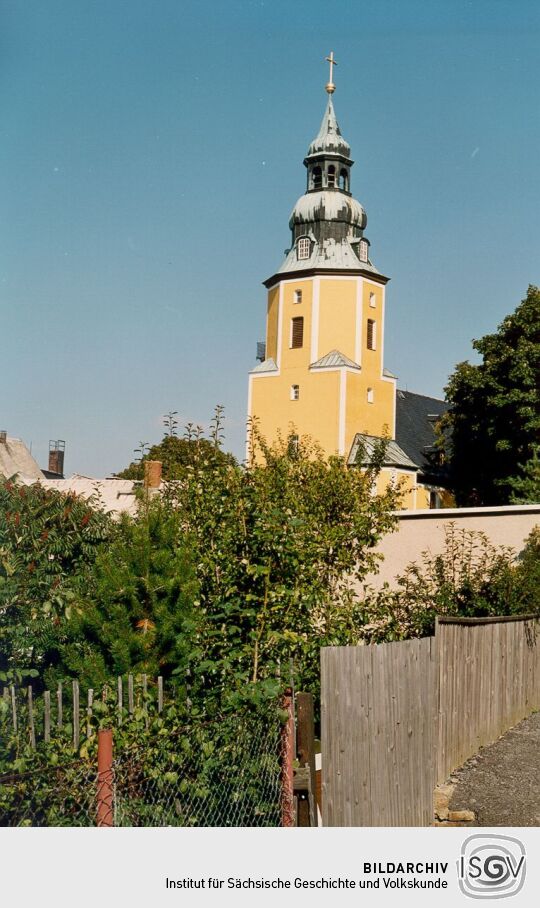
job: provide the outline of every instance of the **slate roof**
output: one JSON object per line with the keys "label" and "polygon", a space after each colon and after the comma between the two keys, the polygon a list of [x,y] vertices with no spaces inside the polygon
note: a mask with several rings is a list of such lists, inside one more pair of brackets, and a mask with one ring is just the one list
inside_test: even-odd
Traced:
{"label": "slate roof", "polygon": [[342,136],[330,95],[323,117],[319,131],[316,137],[310,145],[308,151],[308,157],[322,153],[335,153],[349,158],[351,149],[349,144]]}
{"label": "slate roof", "polygon": [[[395,441],[389,441],[387,445],[383,466],[416,470],[418,465],[413,462]],[[348,465],[355,465],[357,453],[360,446],[364,449],[363,463],[370,459],[376,446],[381,440],[380,438],[360,433],[357,433],[354,438],[350,453],[347,461]]]}
{"label": "slate roof", "polygon": [[402,450],[417,464],[422,475],[418,479],[443,485],[447,479],[447,471],[444,466],[437,463],[437,459],[435,426],[438,420],[449,408],[449,404],[442,400],[398,389],[396,393],[396,441]]}
{"label": "slate roof", "polygon": [[[380,274],[371,261],[360,262],[349,240],[345,239],[341,241],[331,238],[327,238],[321,243],[313,242],[312,255],[307,259],[298,259],[295,246],[289,250],[283,263],[276,273],[276,275],[284,273],[305,271],[310,269],[323,270],[349,270],[359,272],[370,272],[374,274]],[[275,278],[269,278],[265,285],[270,284]]]}

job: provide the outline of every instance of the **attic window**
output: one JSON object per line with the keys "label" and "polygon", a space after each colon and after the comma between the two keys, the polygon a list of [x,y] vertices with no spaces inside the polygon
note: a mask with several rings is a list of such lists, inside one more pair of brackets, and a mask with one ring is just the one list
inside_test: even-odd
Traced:
{"label": "attic window", "polygon": [[367,349],[372,350],[376,350],[376,322],[371,319],[367,319]]}
{"label": "attic window", "polygon": [[361,262],[368,263],[368,244],[366,240],[362,239],[359,244],[359,258]]}
{"label": "attic window", "polygon": [[297,249],[297,256],[299,260],[309,259],[310,255],[310,241],[308,237],[302,237],[298,240]]}
{"label": "attic window", "polygon": [[301,348],[303,345],[303,341],[304,317],[295,317],[291,319],[291,340],[290,344],[291,348]]}

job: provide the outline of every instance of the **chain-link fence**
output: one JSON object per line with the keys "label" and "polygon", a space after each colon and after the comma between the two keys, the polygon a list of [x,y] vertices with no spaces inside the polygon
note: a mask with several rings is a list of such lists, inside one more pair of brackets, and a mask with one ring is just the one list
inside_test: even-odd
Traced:
{"label": "chain-link fence", "polygon": [[59,766],[42,766],[36,770],[0,776],[0,826],[54,826],[79,827],[96,825],[97,794],[97,776],[95,764],[86,761],[74,760],[65,765]]}
{"label": "chain-link fence", "polygon": [[63,761],[62,765],[52,766],[43,763],[39,769],[0,776],[0,826],[93,826],[97,825],[140,826],[281,826],[283,810],[282,767],[283,737],[282,727],[274,714],[270,716],[233,717],[168,731],[142,742],[112,732],[113,756],[105,766],[99,766],[99,748],[92,745],[88,759]]}
{"label": "chain-link fence", "polygon": [[196,728],[188,735],[179,736],[177,749],[163,764],[152,765],[152,756],[146,749],[128,748],[118,754],[114,762],[114,824],[120,826],[215,826],[281,826],[281,732],[279,724],[254,720],[250,726],[246,723],[237,724],[236,737],[230,734],[231,729],[216,727],[210,737],[206,727],[202,736]]}

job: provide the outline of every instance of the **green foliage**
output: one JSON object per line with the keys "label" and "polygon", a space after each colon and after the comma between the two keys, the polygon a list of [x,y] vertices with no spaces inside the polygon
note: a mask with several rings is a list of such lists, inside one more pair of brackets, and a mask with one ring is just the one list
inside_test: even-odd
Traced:
{"label": "green foliage", "polygon": [[[9,610],[3,616],[5,631],[20,640],[16,649],[11,645],[10,668],[40,669],[48,684],[68,676],[79,678],[82,687],[98,687],[116,674],[174,675],[184,696],[210,714],[250,699],[257,706],[276,696],[282,683],[290,683],[290,661],[294,660],[295,682],[317,693],[320,646],[349,642],[356,608],[356,583],[377,567],[376,545],[381,536],[393,528],[401,494],[390,486],[382,496],[372,492],[385,453],[383,440],[367,469],[349,469],[340,457],[326,459],[309,441],[292,447],[286,439],[270,448],[252,426],[253,466],[243,468],[220,454],[221,411],[218,407],[208,440],[188,428],[189,457],[182,465],[180,477],[171,478],[155,499],[143,492],[136,518],[124,517],[114,525],[78,499],[53,498],[52,511],[37,519],[33,505],[23,522],[34,542],[25,546],[35,562],[35,538],[41,546],[55,535],[55,559],[40,550],[39,577],[45,576],[50,565],[62,564],[62,607],[56,607],[51,622],[37,621],[50,607],[49,583],[34,585],[25,598],[31,616],[21,623]],[[20,565],[13,569],[18,592],[27,581]],[[38,501],[50,499],[38,487],[30,494]],[[35,639],[44,629],[48,631],[38,651]],[[28,627],[35,614],[30,648]],[[14,486],[9,494],[19,497],[22,493]],[[166,443],[179,441],[171,433]]]}
{"label": "green foliage", "polygon": [[193,687],[239,690],[248,682],[274,686],[276,673],[289,680],[289,660],[294,658],[297,682],[316,691],[318,680],[319,649],[322,644],[346,642],[354,600],[353,585],[377,565],[373,549],[381,535],[394,526],[393,510],[399,502],[399,492],[390,488],[381,496],[372,495],[372,487],[382,456],[365,471],[347,468],[342,458],[326,459],[308,442],[291,451],[286,439],[269,448],[253,426],[254,460],[249,470],[208,459],[203,450],[186,471],[183,482],[170,485],[167,497],[173,507],[179,509],[191,537],[199,584],[199,614],[202,623],[190,668]]}
{"label": "green foliage", "polygon": [[66,639],[61,648],[61,661],[56,673],[48,672],[50,682],[60,673],[78,677],[85,686],[97,687],[116,675],[138,672],[168,677],[172,671],[186,665],[196,622],[193,614],[197,591],[197,584],[190,556],[190,539],[182,526],[181,515],[157,498],[141,498],[137,519],[124,515],[118,523],[113,541],[97,553],[93,568],[91,584],[74,601],[70,620],[66,628]]}
{"label": "green foliage", "polygon": [[519,559],[510,548],[494,546],[484,533],[459,529],[451,523],[445,532],[445,547],[442,553],[435,555],[424,551],[420,565],[412,562],[397,580],[397,587],[391,590],[388,586],[367,596],[361,608],[362,625],[358,637],[368,642],[383,642],[433,634],[436,616],[480,617],[498,615],[537,613],[540,609],[540,531],[537,527],[530,536]]}
{"label": "green foliage", "polygon": [[496,332],[473,342],[473,347],[483,357],[479,366],[465,362],[458,364],[446,388],[447,398],[453,407],[443,420],[446,429],[450,429],[452,441],[447,454],[458,505],[475,504],[489,505],[507,503],[514,494],[535,495],[538,502],[538,468],[533,465],[526,466],[534,457],[540,429],[539,389],[540,385],[540,289],[530,286],[526,297],[513,314],[504,319]]}
{"label": "green foliage", "polygon": [[[221,438],[219,434],[211,439],[203,437],[201,428],[189,424],[186,428],[186,435],[182,438],[177,436],[177,428],[176,413],[172,412],[163,417],[166,431],[161,442],[148,448],[145,443],[141,443],[140,447],[136,453],[140,454],[139,459],[117,474],[119,478],[129,479],[139,481],[144,478],[144,461],[161,461],[164,480],[173,480],[182,477],[186,469],[202,458],[215,461],[220,464],[233,465],[237,462],[231,454],[223,452],[220,446]],[[217,408],[220,414],[223,408]]]}
{"label": "green foliage", "polygon": [[22,676],[30,677],[45,666],[57,661],[59,644],[65,624],[71,617],[72,605],[78,590],[84,588],[89,579],[96,551],[112,535],[112,524],[109,518],[75,495],[66,495],[46,490],[38,484],[29,487],[19,486],[9,480],[0,482],[0,669],[7,680],[20,680]]}
{"label": "green foliage", "polygon": [[516,570],[516,581],[512,607],[514,613],[536,612],[540,607],[540,526],[536,526],[530,534],[523,550],[519,555]]}
{"label": "green foliage", "polygon": [[134,713],[123,710],[119,720],[113,688],[105,689],[103,698],[94,702],[91,720],[83,725],[83,734],[78,752],[73,751],[71,721],[46,744],[38,739],[36,750],[30,746],[25,726],[27,711],[19,706],[19,731],[14,734],[6,701],[0,699],[0,813],[3,826],[91,826],[96,824],[96,779],[97,735],[98,729],[113,727],[115,809],[115,826],[164,826],[279,825],[279,751],[280,729],[275,702],[258,709],[246,703],[239,709],[204,720],[184,699],[167,700],[162,714],[157,712],[155,698],[142,696],[138,685]]}
{"label": "green foliage", "polygon": [[540,445],[534,445],[532,456],[523,466],[520,463],[521,475],[509,480],[509,484],[512,490],[510,500],[512,504],[523,503],[529,503],[534,504],[540,502]]}

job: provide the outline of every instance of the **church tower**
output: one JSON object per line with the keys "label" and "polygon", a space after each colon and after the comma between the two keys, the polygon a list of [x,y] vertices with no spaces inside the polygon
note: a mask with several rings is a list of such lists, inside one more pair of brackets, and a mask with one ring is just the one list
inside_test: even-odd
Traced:
{"label": "church tower", "polygon": [[395,438],[396,378],[384,368],[385,289],[388,279],[372,263],[370,243],[366,235],[367,217],[364,209],[351,193],[351,148],[341,134],[332,102],[334,58],[331,53],[327,104],[318,134],[311,143],[303,163],[307,171],[306,192],[297,200],[290,217],[291,245],[279,270],[264,282],[268,291],[266,343],[262,361],[250,372],[248,415],[256,418],[262,435],[270,444],[278,437],[311,435],[327,455],[339,454],[349,458],[356,435]]}

